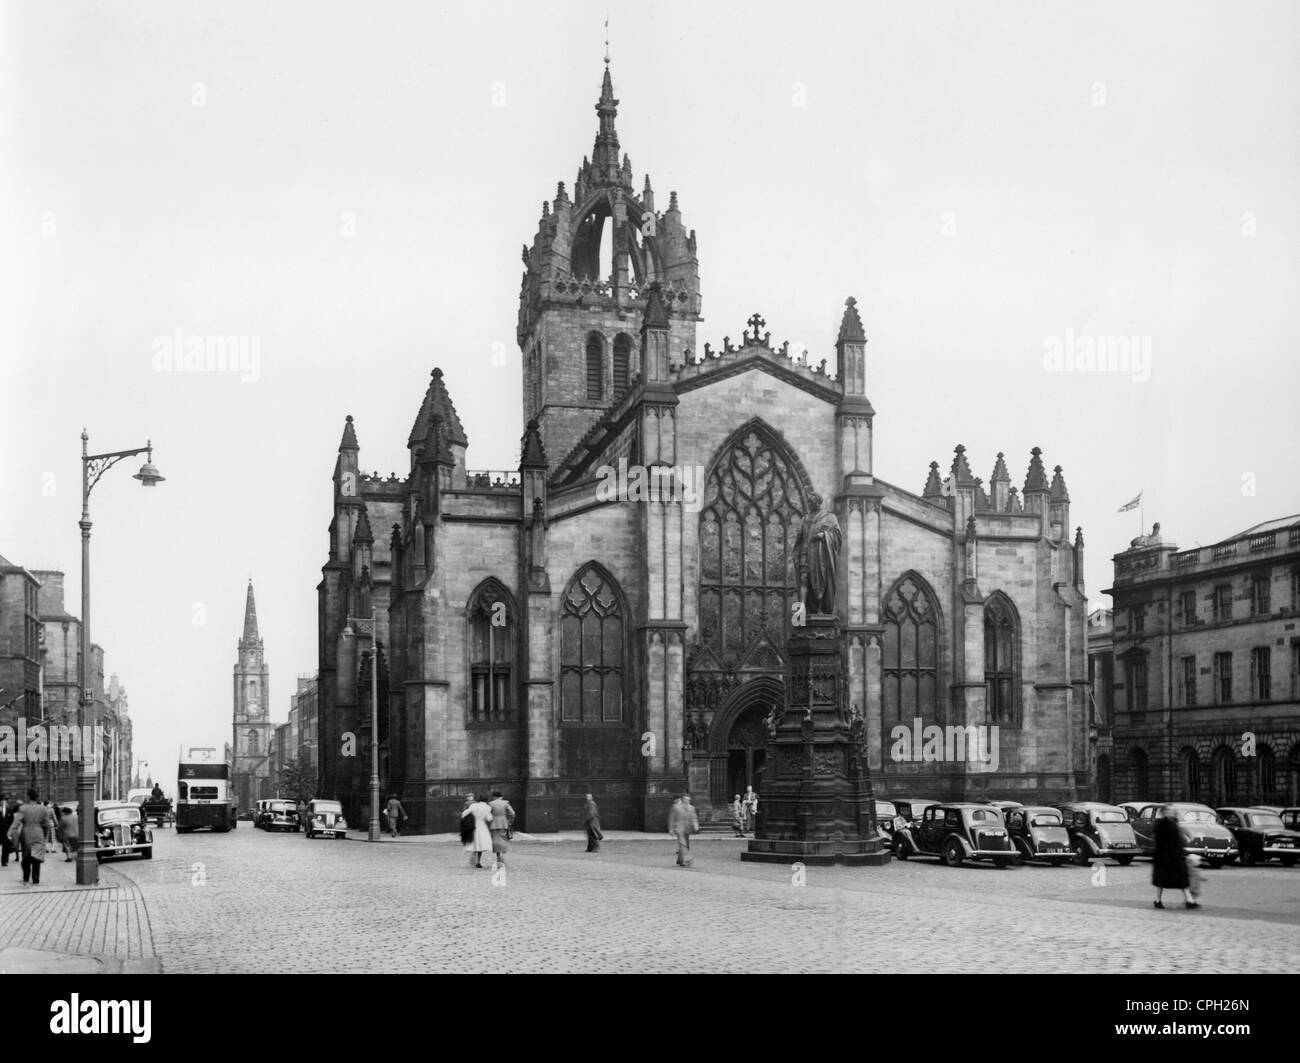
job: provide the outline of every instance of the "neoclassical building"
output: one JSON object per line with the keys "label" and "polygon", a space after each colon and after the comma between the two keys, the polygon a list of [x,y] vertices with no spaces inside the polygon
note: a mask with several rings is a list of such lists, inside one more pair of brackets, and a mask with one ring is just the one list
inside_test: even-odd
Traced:
{"label": "neoclassical building", "polygon": [[[688,785],[707,818],[750,783],[762,792],[767,715],[785,696],[787,639],[798,591],[789,547],[816,493],[835,511],[843,532],[836,597],[853,708],[865,715],[876,794],[991,795],[1041,799],[1091,796],[1082,534],[1072,536],[1066,481],[1031,448],[1021,490],[1000,453],[985,485],[957,445],[946,478],[935,461],[907,491],[876,476],[867,338],[855,300],[826,308],[828,347],[811,355],[774,342],[756,313],[738,341],[696,344],[702,308],[696,233],[686,228],[675,192],[660,209],[648,175],[638,191],[615,129],[617,103],[607,67],[597,102],[598,133],[570,191],[561,183],[524,251],[517,335],[522,354],[523,421],[520,468],[507,473],[477,473],[468,466],[469,437],[451,399],[451,386],[474,387],[434,369],[408,437],[409,469],[387,477],[363,472],[356,425],[347,417],[333,475],[334,513],[319,595],[319,789],[361,816],[368,795],[372,640],[378,639],[380,773],[384,790],[398,792],[417,830],[452,831],[467,791],[503,786],[531,832],[576,827],[586,792],[595,793],[607,827],[660,829],[673,793]],[[997,760],[978,764],[946,747],[896,739],[916,724],[944,729],[989,728]]]}

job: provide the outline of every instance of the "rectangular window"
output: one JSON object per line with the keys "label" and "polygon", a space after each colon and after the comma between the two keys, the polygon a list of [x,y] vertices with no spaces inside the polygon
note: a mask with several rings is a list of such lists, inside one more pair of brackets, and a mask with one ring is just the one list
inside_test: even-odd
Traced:
{"label": "rectangular window", "polygon": [[1291,696],[1294,698],[1300,698],[1300,641],[1295,641],[1291,643]]}
{"label": "rectangular window", "polygon": [[1182,696],[1184,706],[1193,707],[1197,704],[1196,673],[1196,660],[1194,656],[1187,656],[1182,658]]}
{"label": "rectangular window", "polygon": [[1266,647],[1252,649],[1251,664],[1251,682],[1252,696],[1258,700],[1269,700],[1271,696],[1271,649]]}
{"label": "rectangular window", "polygon": [[1230,619],[1232,615],[1232,590],[1230,585],[1215,587],[1214,596],[1214,621],[1221,622]]}
{"label": "rectangular window", "polygon": [[1184,626],[1194,626],[1197,618],[1196,599],[1195,590],[1180,592],[1177,602],[1177,614],[1178,622]]}
{"label": "rectangular window", "polygon": [[1137,711],[1145,711],[1147,707],[1147,672],[1146,661],[1139,657],[1129,658],[1127,666],[1128,680],[1126,687],[1127,705],[1130,712]]}
{"label": "rectangular window", "polygon": [[1300,611],[1300,568],[1296,568],[1291,571],[1291,610]]}
{"label": "rectangular window", "polygon": [[1252,577],[1251,590],[1251,605],[1252,615],[1263,616],[1268,615],[1271,610],[1270,596],[1271,574],[1267,573],[1257,574]]}
{"label": "rectangular window", "polygon": [[1144,633],[1145,623],[1145,606],[1134,607],[1131,611],[1131,629],[1133,634],[1140,634]]}
{"label": "rectangular window", "polygon": [[1232,702],[1232,652],[1221,652],[1214,655],[1213,664],[1213,677],[1214,691],[1219,702],[1225,704]]}

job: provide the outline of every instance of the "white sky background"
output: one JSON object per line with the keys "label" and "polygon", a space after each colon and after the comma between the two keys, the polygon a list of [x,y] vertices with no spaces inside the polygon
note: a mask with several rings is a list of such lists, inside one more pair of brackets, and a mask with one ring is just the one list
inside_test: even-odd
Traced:
{"label": "white sky background", "polygon": [[[542,202],[572,180],[595,135],[604,17],[609,13],[620,138],[640,186],[648,166],[661,210],[676,189],[686,224],[698,231],[705,318],[698,342],[738,339],[756,309],[774,336],[829,359],[845,296],[855,295],[866,327],[878,477],[919,493],[932,459],[946,472],[958,441],[985,482],[1000,449],[1019,488],[1034,444],[1064,470],[1088,546],[1087,583],[1094,600],[1111,583],[1110,557],[1138,532],[1136,515],[1115,510],[1144,488],[1146,521],[1185,547],[1300,509],[1294,464],[1300,162],[1300,9],[1288,3],[1216,4],[508,4],[440,11],[425,3],[204,3],[8,3],[0,14],[0,396],[0,553],[25,567],[65,569],[70,613],[79,609],[79,431],[89,428],[93,452],[153,444],[166,484],[141,493],[130,461],[110,471],[92,496],[92,634],[129,691],[138,755],[168,781],[179,744],[217,744],[230,738],[231,680],[248,576],[254,576],[276,720],[286,719],[296,674],[316,669],[317,585],[326,558],[332,471],[345,414],[355,415],[363,469],[406,472],[405,440],[433,366],[441,366],[470,439],[470,468],[512,468],[521,432],[516,318],[521,244],[532,242]],[[154,339],[175,331],[258,338],[261,379],[153,370]],[[1151,376],[1045,372],[1044,343],[1066,334],[1150,336]],[[507,365],[492,365],[493,344],[505,344]]]}

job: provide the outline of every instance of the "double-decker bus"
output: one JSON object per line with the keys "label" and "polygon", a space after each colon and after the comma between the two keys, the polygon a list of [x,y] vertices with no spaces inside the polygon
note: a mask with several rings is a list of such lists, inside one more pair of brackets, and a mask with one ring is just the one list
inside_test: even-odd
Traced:
{"label": "double-decker bus", "polygon": [[218,757],[216,749],[207,747],[193,747],[182,752],[178,768],[177,796],[175,810],[176,832],[182,833],[205,828],[225,833],[236,826],[235,811],[231,803],[229,764]]}

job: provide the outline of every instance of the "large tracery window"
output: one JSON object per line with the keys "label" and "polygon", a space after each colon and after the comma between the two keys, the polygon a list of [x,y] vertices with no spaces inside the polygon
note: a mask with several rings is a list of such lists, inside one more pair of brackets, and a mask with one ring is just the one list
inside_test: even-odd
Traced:
{"label": "large tracery window", "polygon": [[882,697],[885,727],[901,723],[910,726],[916,717],[933,721],[937,720],[938,656],[938,616],[932,593],[924,581],[917,574],[909,573],[898,582],[886,600],[882,652]]}
{"label": "large tracery window", "polygon": [[984,610],[985,672],[987,707],[990,721],[997,723],[1013,723],[1016,718],[1016,678],[1018,631],[1017,619],[1012,605],[1003,595],[994,593],[989,599]]}
{"label": "large tracery window", "polygon": [[597,565],[589,564],[575,578],[565,594],[561,624],[561,687],[562,721],[568,723],[618,722],[623,719],[624,648],[622,608],[615,584]]}
{"label": "large tracery window", "polygon": [[604,346],[603,337],[598,333],[593,332],[588,335],[586,346],[586,396],[588,400],[599,400],[603,398]]}
{"label": "large tracery window", "polygon": [[784,646],[791,602],[798,590],[789,552],[805,511],[801,483],[790,462],[760,428],[754,427],[742,432],[723,448],[705,486],[699,529],[700,540],[699,641],[720,656],[742,654],[765,632]]}
{"label": "large tracery window", "polygon": [[508,722],[513,716],[511,672],[515,623],[513,604],[503,586],[496,579],[489,579],[479,586],[470,598],[467,609],[470,674],[470,721],[478,723]]}

